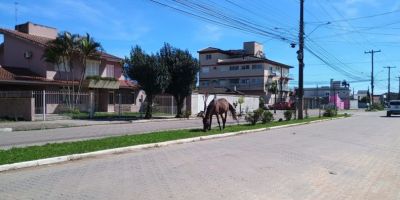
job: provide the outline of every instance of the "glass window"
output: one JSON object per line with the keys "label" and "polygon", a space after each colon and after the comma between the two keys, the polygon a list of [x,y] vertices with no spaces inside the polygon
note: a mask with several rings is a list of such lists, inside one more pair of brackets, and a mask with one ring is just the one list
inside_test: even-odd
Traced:
{"label": "glass window", "polygon": [[252,69],[255,70],[263,69],[263,66],[260,64],[254,64],[256,65],[252,65]]}
{"label": "glass window", "polygon": [[245,65],[241,66],[242,71],[243,70],[247,70],[250,69],[250,66],[248,65]]}
{"label": "glass window", "polygon": [[114,77],[114,65],[111,65],[107,64],[106,67],[105,71],[106,69],[106,77]]}
{"label": "glass window", "polygon": [[239,79],[230,79],[229,82],[231,84],[239,84]]}
{"label": "glass window", "polygon": [[249,84],[249,79],[242,79],[241,78],[240,83],[244,85]]}
{"label": "glass window", "polygon": [[108,104],[114,104],[114,92],[109,92],[109,100]]}
{"label": "glass window", "polygon": [[400,102],[398,101],[397,101],[390,102],[390,105],[396,105],[396,106],[400,105]]}
{"label": "glass window", "polygon": [[85,77],[86,76],[99,76],[99,69],[100,61],[87,60],[86,63]]}
{"label": "glass window", "polygon": [[206,56],[206,60],[211,60],[212,59],[212,55],[211,54],[207,54]]}
{"label": "glass window", "polygon": [[232,71],[239,70],[239,66],[231,66],[229,67],[230,71]]}
{"label": "glass window", "polygon": [[55,71],[64,72],[68,72],[70,71],[70,67],[68,62],[66,59],[64,64],[61,59],[61,63],[58,65],[54,65],[54,67]]}

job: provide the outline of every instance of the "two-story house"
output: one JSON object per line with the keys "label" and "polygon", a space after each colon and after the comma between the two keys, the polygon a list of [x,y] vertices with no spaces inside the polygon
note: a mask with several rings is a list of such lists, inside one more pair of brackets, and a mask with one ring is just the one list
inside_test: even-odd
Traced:
{"label": "two-story house", "polygon": [[243,49],[235,50],[223,50],[211,47],[198,51],[201,69],[200,68],[199,81],[199,87],[204,90],[208,88],[228,88],[235,91],[239,91],[245,94],[263,96],[267,101],[267,103],[274,103],[272,96],[268,89],[272,82],[277,81],[278,90],[277,101],[286,101],[289,93],[289,71],[292,66],[291,66],[267,59],[264,53],[262,44],[255,42],[243,42]]}
{"label": "two-story house", "polygon": [[[65,90],[66,86],[77,88],[83,69],[79,62],[74,62],[73,68],[67,65],[60,66],[45,61],[43,55],[49,41],[56,39],[58,33],[57,29],[29,22],[15,26],[15,30],[10,29],[0,28],[0,32],[3,36],[3,41],[0,45],[0,91],[39,91],[43,90],[52,91],[61,91]],[[91,82],[87,79],[81,91],[86,92],[90,91],[95,93],[95,111],[112,112],[115,110],[115,104],[121,102],[120,97],[123,96],[122,103],[125,104],[126,111],[135,111],[135,106],[138,94],[138,86],[124,77],[121,58],[104,52],[99,52],[99,57],[88,59],[85,71],[85,77],[98,77],[97,82]],[[102,83],[99,79],[105,80]]]}

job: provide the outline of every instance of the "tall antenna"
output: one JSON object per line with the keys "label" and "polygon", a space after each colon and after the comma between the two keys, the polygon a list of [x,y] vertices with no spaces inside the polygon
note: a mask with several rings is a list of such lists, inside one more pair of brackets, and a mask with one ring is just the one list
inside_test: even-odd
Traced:
{"label": "tall antenna", "polygon": [[15,8],[15,25],[19,24],[18,23],[18,2],[14,2]]}

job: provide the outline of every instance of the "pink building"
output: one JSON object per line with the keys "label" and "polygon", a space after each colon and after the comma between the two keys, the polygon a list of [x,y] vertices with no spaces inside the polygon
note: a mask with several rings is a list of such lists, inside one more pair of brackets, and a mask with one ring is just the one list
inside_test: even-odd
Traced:
{"label": "pink building", "polygon": [[58,31],[57,29],[28,22],[23,24],[15,26],[15,30],[0,28],[0,32],[4,37],[4,42],[0,44],[0,91],[35,91],[39,90],[56,91],[62,91],[68,86],[72,87],[77,87],[82,72],[84,71],[86,77],[98,77],[96,82],[88,78],[85,81],[83,91],[86,92],[92,91],[95,95],[96,111],[113,112],[118,98],[122,95],[126,111],[134,111],[138,109],[135,107],[138,94],[138,86],[132,82],[125,79],[122,66],[122,59],[116,56],[103,52],[99,52],[99,57],[88,59],[86,70],[77,62],[74,62],[74,67],[72,68],[66,64],[61,67],[47,62],[43,59],[43,55],[49,41],[53,40],[57,37]]}

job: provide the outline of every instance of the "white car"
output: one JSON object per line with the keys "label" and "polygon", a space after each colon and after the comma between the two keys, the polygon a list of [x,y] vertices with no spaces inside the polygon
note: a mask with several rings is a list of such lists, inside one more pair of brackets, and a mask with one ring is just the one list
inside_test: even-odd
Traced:
{"label": "white car", "polygon": [[392,114],[395,115],[400,115],[400,100],[392,100],[391,102],[390,100],[389,106],[387,111],[387,115],[389,118]]}

